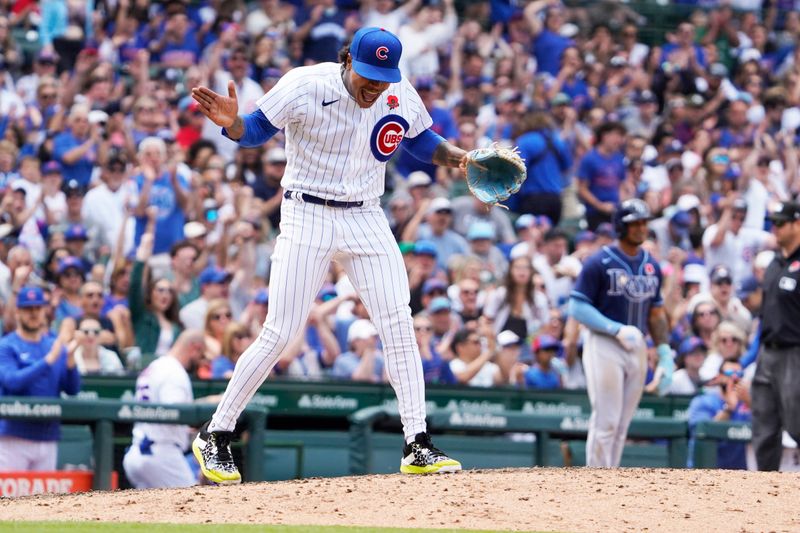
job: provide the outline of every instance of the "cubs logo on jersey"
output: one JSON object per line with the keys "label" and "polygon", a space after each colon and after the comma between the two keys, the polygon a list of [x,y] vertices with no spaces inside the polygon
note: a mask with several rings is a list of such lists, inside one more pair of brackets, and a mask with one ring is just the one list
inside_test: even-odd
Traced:
{"label": "cubs logo on jersey", "polygon": [[623,296],[632,302],[641,302],[646,300],[655,296],[658,289],[659,281],[653,268],[653,272],[645,275],[632,275],[624,269],[612,268],[606,271],[609,278],[609,288],[607,294],[610,296]]}
{"label": "cubs logo on jersey", "polygon": [[384,117],[377,122],[374,127],[370,137],[370,147],[373,155],[378,161],[385,162],[389,160],[399,146],[409,128],[409,124],[402,116],[391,114]]}

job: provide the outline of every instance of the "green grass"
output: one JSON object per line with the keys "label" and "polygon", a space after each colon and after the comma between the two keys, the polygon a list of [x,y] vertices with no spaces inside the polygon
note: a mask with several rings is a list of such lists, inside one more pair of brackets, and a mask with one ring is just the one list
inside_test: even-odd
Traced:
{"label": "green grass", "polygon": [[[68,533],[72,532],[149,533],[229,533],[233,531],[279,533],[364,533],[371,532],[398,533],[463,533],[463,529],[422,529],[400,528],[383,528],[340,526],[292,526],[270,525],[236,524],[224,524],[204,525],[200,524],[120,523],[98,522],[4,522],[0,521],[0,533]],[[488,530],[471,530],[470,533],[495,533]]]}

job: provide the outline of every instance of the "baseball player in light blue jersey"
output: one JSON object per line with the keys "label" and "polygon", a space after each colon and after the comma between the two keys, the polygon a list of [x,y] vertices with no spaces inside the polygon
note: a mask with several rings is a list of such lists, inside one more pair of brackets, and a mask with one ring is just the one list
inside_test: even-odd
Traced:
{"label": "baseball player in light blue jersey", "polygon": [[669,327],[660,293],[662,276],[658,263],[640,246],[647,238],[647,223],[652,217],[646,204],[637,198],[622,203],[613,216],[619,240],[616,246],[605,246],[587,260],[572,292],[570,302],[570,314],[590,330],[583,351],[583,362],[592,410],[587,441],[587,466],[602,467],[619,466],[629,425],[642,395],[647,369],[645,336],[648,331],[657,346],[660,367],[665,371],[660,387],[662,393],[668,389],[674,368],[671,348],[667,343]]}
{"label": "baseball player in light blue jersey", "polygon": [[419,160],[464,170],[468,155],[430,130],[432,120],[416,91],[397,69],[402,49],[399,39],[387,30],[367,27],[356,32],[350,46],[340,51],[340,63],[325,63],[292,69],[257,102],[258,110],[239,117],[234,84],[229,84],[227,97],[200,86],[191,92],[205,116],[223,128],[223,134],[244,146],[260,146],[281,129],[285,131],[287,166],[281,184],[284,190],[279,238],[272,259],[269,312],[260,335],[241,357],[214,416],[194,440],[193,448],[205,476],[216,483],[238,483],[241,477],[231,457],[229,444],[237,418],[277,361],[282,350],[305,323],[312,302],[335,255],[361,296],[381,337],[390,381],[396,393],[406,441],[401,462],[401,473],[428,473],[460,470],[461,465],[434,447],[426,431],[423,371],[412,325],[408,279],[404,264],[378,200],[384,191],[385,166],[400,144]]}

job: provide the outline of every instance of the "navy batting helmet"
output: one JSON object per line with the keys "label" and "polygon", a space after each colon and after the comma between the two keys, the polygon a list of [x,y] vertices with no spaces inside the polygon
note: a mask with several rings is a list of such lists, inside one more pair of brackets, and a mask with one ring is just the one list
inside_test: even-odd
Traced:
{"label": "navy batting helmet", "polygon": [[651,220],[652,216],[649,208],[645,202],[640,199],[634,198],[623,201],[614,214],[613,219],[615,230],[619,238],[624,237],[627,231],[627,225],[632,222],[642,220]]}

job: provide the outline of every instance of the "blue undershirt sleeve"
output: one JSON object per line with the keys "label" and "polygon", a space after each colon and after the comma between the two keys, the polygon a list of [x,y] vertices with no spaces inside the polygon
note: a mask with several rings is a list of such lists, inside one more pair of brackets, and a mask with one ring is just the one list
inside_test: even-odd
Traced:
{"label": "blue undershirt sleeve", "polygon": [[[244,147],[256,147],[262,145],[280,130],[271,123],[260,109],[257,109],[248,115],[242,115],[244,126],[244,135],[239,139],[230,139]],[[222,133],[225,137],[230,138],[226,128],[222,128]]]}
{"label": "blue undershirt sleeve", "polygon": [[432,157],[435,150],[445,139],[430,129],[426,129],[416,137],[412,138],[405,137],[401,143],[405,150],[409,152],[413,157],[422,162],[427,163],[432,163]]}
{"label": "blue undershirt sleeve", "polygon": [[569,315],[573,316],[576,320],[594,331],[611,335],[616,335],[623,324],[610,319],[605,316],[590,303],[587,301],[572,296],[569,302]]}

